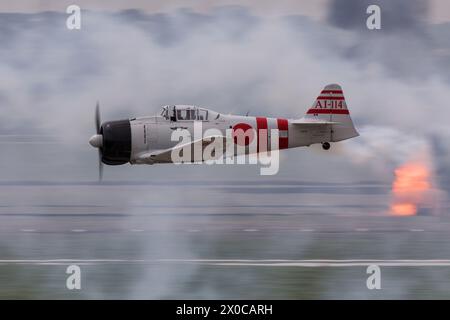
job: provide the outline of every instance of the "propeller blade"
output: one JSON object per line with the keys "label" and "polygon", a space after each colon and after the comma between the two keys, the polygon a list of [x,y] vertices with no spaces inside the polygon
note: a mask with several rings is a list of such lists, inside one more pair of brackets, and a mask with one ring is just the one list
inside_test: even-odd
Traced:
{"label": "propeller blade", "polygon": [[103,178],[103,166],[102,157],[102,153],[101,149],[98,150],[99,160],[99,182],[101,182]]}
{"label": "propeller blade", "polygon": [[[101,127],[100,110],[99,103],[98,100],[96,104],[95,114],[95,118],[96,132],[98,136],[101,132]],[[99,182],[101,182],[103,178],[103,171],[102,152],[102,147],[99,147],[98,150],[98,171],[99,177],[98,175]]]}
{"label": "propeller blade", "polygon": [[95,113],[95,118],[96,130],[97,134],[100,134],[101,119],[100,118],[100,111],[99,102],[97,101]]}

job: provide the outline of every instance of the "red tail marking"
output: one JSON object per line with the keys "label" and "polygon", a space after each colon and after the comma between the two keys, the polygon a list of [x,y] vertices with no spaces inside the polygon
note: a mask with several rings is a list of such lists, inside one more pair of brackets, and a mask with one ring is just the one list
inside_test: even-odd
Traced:
{"label": "red tail marking", "polygon": [[343,94],[343,91],[341,90],[322,90],[321,93],[322,94],[328,93],[335,94]]}
{"label": "red tail marking", "polygon": [[345,98],[343,97],[327,96],[320,96],[316,99],[321,100],[345,100]]}
{"label": "red tail marking", "polygon": [[307,112],[307,114],[349,114],[349,110],[347,109],[309,109]]}

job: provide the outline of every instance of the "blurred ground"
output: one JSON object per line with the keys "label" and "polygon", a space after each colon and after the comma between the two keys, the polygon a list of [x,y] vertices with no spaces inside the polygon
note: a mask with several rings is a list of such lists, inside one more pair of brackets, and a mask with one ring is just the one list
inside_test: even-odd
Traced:
{"label": "blurred ground", "polygon": [[[391,217],[387,215],[386,197],[390,186],[371,184],[308,184],[285,181],[269,184],[242,181],[237,185],[224,182],[172,182],[156,181],[151,183],[107,182],[103,185],[92,183],[59,183],[43,182],[3,184],[0,188],[0,298],[52,298],[61,299],[84,298],[246,298],[286,298],[290,299],[331,298],[450,298],[450,266],[382,266],[382,290],[367,290],[366,285],[366,266],[304,266],[303,262],[310,259],[357,260],[377,260],[390,261],[403,259],[422,260],[450,258],[450,220],[444,216]],[[79,264],[82,271],[82,290],[70,291],[65,288],[66,268],[69,264]],[[288,260],[286,265],[273,264],[275,260]]]}

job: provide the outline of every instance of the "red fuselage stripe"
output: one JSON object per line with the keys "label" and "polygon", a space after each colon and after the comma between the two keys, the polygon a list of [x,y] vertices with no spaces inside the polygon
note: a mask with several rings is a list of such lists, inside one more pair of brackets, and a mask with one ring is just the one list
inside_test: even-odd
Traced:
{"label": "red fuselage stripe", "polygon": [[[282,119],[278,118],[277,120],[277,124],[279,132],[279,149],[287,149],[288,147],[288,120],[286,119]],[[286,131],[286,136],[281,137],[281,132],[279,131]]]}
{"label": "red fuselage stripe", "polygon": [[260,130],[265,129],[266,131],[266,147],[264,148],[267,149],[262,151],[267,151],[268,147],[267,142],[268,133],[267,135],[268,123],[268,122],[266,117],[256,117],[257,129],[257,152],[259,152],[260,148],[260,137],[259,139],[260,134]]}
{"label": "red fuselage stripe", "polygon": [[309,109],[307,113],[308,114],[349,114],[349,113],[348,109]]}

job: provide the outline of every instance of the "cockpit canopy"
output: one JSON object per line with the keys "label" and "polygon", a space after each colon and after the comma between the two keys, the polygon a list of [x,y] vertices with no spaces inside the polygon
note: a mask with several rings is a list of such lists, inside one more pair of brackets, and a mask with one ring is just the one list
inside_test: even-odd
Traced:
{"label": "cockpit canopy", "polygon": [[218,119],[220,115],[213,111],[195,106],[189,105],[172,105],[170,106],[164,106],[161,112],[161,116],[167,120],[174,121],[207,121],[213,119]]}

